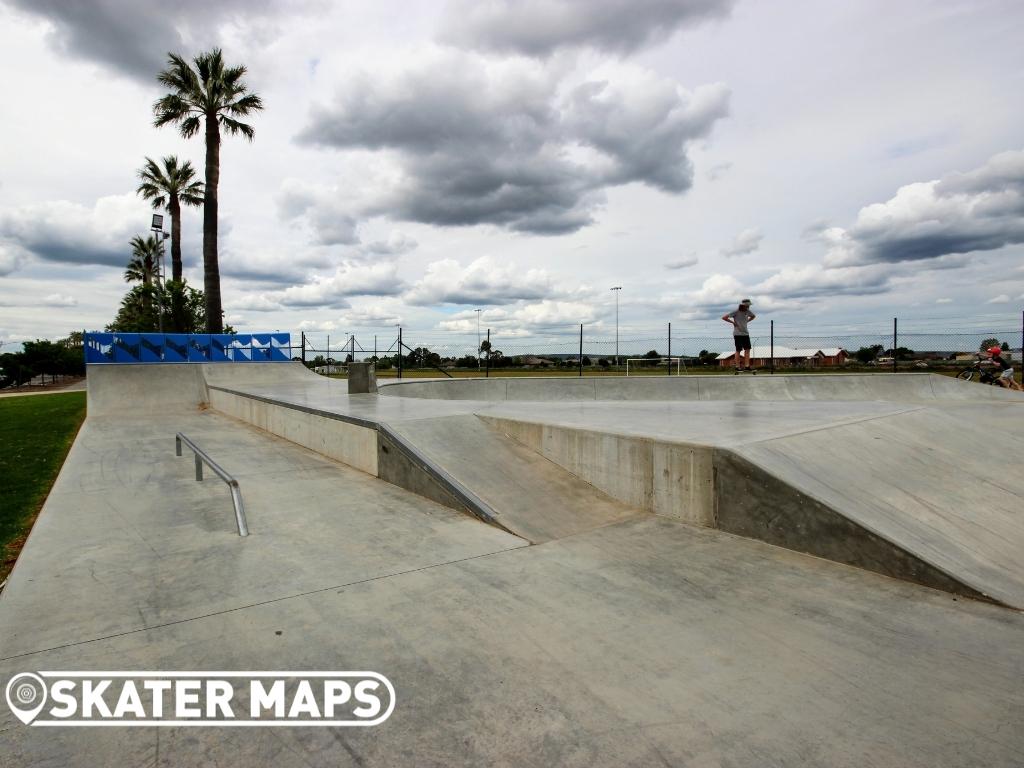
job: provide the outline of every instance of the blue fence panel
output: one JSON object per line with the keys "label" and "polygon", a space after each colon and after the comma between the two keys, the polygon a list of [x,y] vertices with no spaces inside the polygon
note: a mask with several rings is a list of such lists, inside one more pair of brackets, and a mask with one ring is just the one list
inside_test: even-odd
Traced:
{"label": "blue fence panel", "polygon": [[291,358],[291,335],[287,333],[231,334],[174,334],[86,332],[84,336],[84,353],[86,364],[152,364],[175,363],[271,362],[288,362]]}

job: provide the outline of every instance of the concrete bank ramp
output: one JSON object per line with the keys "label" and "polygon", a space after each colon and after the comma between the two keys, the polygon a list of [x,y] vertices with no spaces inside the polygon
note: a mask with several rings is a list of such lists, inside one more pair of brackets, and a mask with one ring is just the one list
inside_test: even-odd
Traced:
{"label": "concrete bank ramp", "polygon": [[388,430],[413,447],[419,459],[427,461],[456,485],[460,495],[482,504],[484,515],[505,529],[534,543],[557,539],[644,514],[640,511],[612,498],[526,447],[491,429],[473,414],[402,422],[387,426]]}
{"label": "concrete bank ramp", "polygon": [[207,386],[240,387],[282,385],[322,380],[300,362],[254,363],[93,364],[87,367],[87,403],[89,416],[144,415],[150,408],[162,411],[193,410],[199,405],[208,402]]}
{"label": "concrete bank ramp", "polygon": [[[978,594],[1017,608],[1024,608],[1024,474],[1021,470],[1024,436],[1011,430],[980,427],[975,419],[992,415],[988,406],[949,409],[926,408],[737,447],[733,452],[740,462],[719,461],[719,524],[725,529],[884,572],[910,568],[894,574],[955,591]],[[813,520],[815,501],[909,555],[908,562],[871,563],[867,545],[860,549],[855,536],[829,544],[825,536],[839,527]],[[955,585],[942,585],[942,574]],[[920,572],[929,568],[939,572],[930,575]]]}
{"label": "concrete bank ramp", "polygon": [[1024,395],[995,387],[961,381],[951,377],[926,373],[899,374],[811,374],[742,376],[710,375],[607,377],[493,378],[481,379],[412,381],[382,385],[380,392],[384,396],[432,399],[490,401],[582,401],[589,400],[622,401],[748,401],[755,400],[778,401],[884,401],[907,402],[932,401],[1015,401],[1024,404]]}

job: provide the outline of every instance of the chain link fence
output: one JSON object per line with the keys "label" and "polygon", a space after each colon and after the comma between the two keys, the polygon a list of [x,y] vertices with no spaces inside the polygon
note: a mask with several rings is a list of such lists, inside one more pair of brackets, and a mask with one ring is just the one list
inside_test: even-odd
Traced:
{"label": "chain link fence", "polygon": [[[736,362],[732,332],[723,322],[721,330],[693,330],[684,324],[667,324],[661,329],[622,328],[618,334],[606,327],[571,326],[551,329],[529,335],[482,327],[480,334],[394,327],[348,334],[304,333],[292,342],[308,365],[325,374],[342,374],[348,361],[375,360],[379,375],[553,375],[648,374],[732,372]],[[1024,327],[1024,315],[1019,326],[1011,315],[987,328],[969,320],[974,329],[965,330],[896,319],[873,326],[858,326],[840,333],[823,333],[821,327],[789,325],[760,318],[751,325],[752,367],[771,372],[931,371],[953,373],[972,367],[990,346],[1000,346],[1019,374]]]}

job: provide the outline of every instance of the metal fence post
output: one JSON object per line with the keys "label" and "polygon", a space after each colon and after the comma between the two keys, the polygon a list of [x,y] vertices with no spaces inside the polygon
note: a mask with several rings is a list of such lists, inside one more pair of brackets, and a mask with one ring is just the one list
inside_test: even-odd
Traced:
{"label": "metal fence post", "polygon": [[770,320],[770,374],[773,375],[775,370],[774,359],[774,320]]}
{"label": "metal fence post", "polygon": [[487,345],[488,343],[486,358],[486,370],[485,377],[489,377],[490,363],[491,354],[490,335],[490,330],[488,327],[487,332]]}
{"label": "metal fence post", "polygon": [[672,337],[671,328],[671,321],[668,324],[668,362],[667,360],[668,368],[668,375],[671,376],[672,372],[671,366],[672,362],[671,341]]}
{"label": "metal fence post", "polygon": [[897,360],[898,356],[897,352],[898,342],[898,321],[894,316],[893,321],[893,373],[897,373]]}
{"label": "metal fence post", "polygon": [[304,365],[306,362],[306,340],[304,330],[301,334],[301,358]]}
{"label": "metal fence post", "polygon": [[397,349],[398,355],[397,378],[402,379],[402,348],[403,344],[402,339],[402,329],[399,325]]}
{"label": "metal fence post", "polygon": [[579,358],[579,377],[583,377],[583,324],[580,325]]}

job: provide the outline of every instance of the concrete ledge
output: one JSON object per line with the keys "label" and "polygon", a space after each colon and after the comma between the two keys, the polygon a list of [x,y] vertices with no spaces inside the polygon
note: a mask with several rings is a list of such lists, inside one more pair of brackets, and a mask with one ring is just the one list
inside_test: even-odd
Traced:
{"label": "concrete ledge", "polygon": [[784,374],[734,377],[730,375],[634,376],[550,377],[407,381],[391,383],[381,389],[384,396],[435,399],[487,401],[621,401],[786,401],[822,400],[839,401],[1012,401],[1024,405],[1024,395],[995,387],[984,386],[933,373],[848,373]]}
{"label": "concrete ledge", "polygon": [[219,387],[209,387],[210,404],[214,409],[335,460],[378,477],[377,428],[358,425],[350,421],[329,417],[308,409],[301,409],[245,394],[232,392]]}

